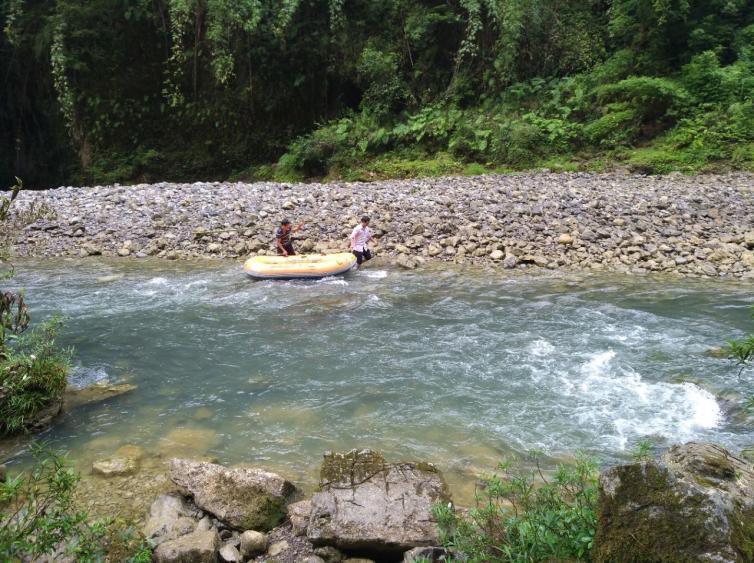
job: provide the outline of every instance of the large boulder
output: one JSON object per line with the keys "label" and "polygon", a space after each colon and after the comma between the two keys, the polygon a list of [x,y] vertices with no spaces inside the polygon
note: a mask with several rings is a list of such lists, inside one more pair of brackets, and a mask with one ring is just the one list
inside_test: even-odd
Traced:
{"label": "large boulder", "polygon": [[230,526],[242,530],[252,529],[269,531],[278,524],[285,514],[287,505],[296,495],[297,491],[294,485],[277,474],[254,468],[227,468],[217,464],[181,459],[172,459],[170,465],[170,475],[183,494],[191,496],[198,507],[211,513]]}
{"label": "large boulder", "polygon": [[145,536],[153,546],[161,544],[192,532],[196,529],[201,513],[197,508],[178,495],[166,494],[157,496],[151,505],[149,515],[143,531]]}
{"label": "large boulder", "polygon": [[215,563],[217,559],[217,551],[220,546],[220,539],[216,529],[197,531],[163,543],[155,549],[153,560],[157,563]]}
{"label": "large boulder", "polygon": [[413,547],[437,544],[436,526],[432,518],[432,506],[439,502],[447,502],[449,497],[447,487],[440,473],[433,465],[426,463],[406,463],[388,464],[380,454],[367,450],[353,450],[347,453],[327,453],[321,471],[321,490],[313,496],[311,514],[306,536],[316,545],[333,545],[346,550],[362,550],[374,552],[401,552]]}
{"label": "large boulder", "polygon": [[670,448],[657,462],[645,462],[616,466],[602,473],[599,480],[598,522],[592,557],[596,562],[621,561],[702,561],[733,562],[754,561],[754,469],[751,464],[732,455],[721,447],[709,444],[690,443]]}

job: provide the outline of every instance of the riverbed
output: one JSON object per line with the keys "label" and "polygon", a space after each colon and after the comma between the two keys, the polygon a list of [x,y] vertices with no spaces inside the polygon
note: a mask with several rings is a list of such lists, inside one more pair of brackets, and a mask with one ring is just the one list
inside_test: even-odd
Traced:
{"label": "riverbed", "polygon": [[377,265],[343,277],[312,281],[254,281],[244,277],[239,263],[59,259],[21,262],[14,284],[23,288],[35,321],[60,313],[67,319],[60,343],[75,348],[72,384],[81,387],[98,381],[127,382],[138,387],[131,393],[69,412],[40,437],[61,449],[87,474],[92,461],[112,455],[118,447],[132,443],[157,456],[212,457],[225,464],[249,463],[277,471],[309,490],[315,486],[323,452],[361,447],[375,448],[392,460],[424,459],[440,466],[458,499],[470,501],[476,476],[492,471],[506,457],[540,449],[550,465],[582,451],[607,464],[625,460],[639,441],[647,438],[659,447],[692,440],[715,441],[736,452],[754,443],[754,429],[739,405],[753,391],[749,378],[708,350],[751,329],[752,286],[745,283],[613,274],[513,273],[493,269],[440,267],[409,271]]}

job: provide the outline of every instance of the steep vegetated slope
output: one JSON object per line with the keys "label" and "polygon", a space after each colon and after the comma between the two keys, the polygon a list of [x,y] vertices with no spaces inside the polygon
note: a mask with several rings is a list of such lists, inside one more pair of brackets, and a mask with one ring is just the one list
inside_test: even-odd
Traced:
{"label": "steep vegetated slope", "polygon": [[353,0],[70,0],[0,1],[0,70],[3,76],[0,99],[0,181],[19,174],[31,185],[171,179],[346,177],[352,179],[536,168],[598,170],[618,166],[651,173],[754,168],[754,3],[748,0],[585,0],[450,0]]}

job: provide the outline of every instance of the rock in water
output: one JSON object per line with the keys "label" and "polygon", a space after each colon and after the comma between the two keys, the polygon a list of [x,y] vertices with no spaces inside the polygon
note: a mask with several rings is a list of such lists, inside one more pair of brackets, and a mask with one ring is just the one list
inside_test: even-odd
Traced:
{"label": "rock in water", "polygon": [[717,445],[693,443],[672,447],[656,462],[645,462],[616,466],[602,473],[599,479],[598,523],[591,559],[598,562],[629,561],[711,561],[727,562],[754,561],[754,468]]}
{"label": "rock in water", "polygon": [[172,459],[170,465],[171,477],[183,494],[191,495],[198,507],[211,513],[232,527],[243,530],[270,530],[277,525],[285,514],[287,505],[297,493],[295,486],[277,474],[253,468],[227,468],[217,464],[180,459]]}
{"label": "rock in water", "polygon": [[196,531],[173,540],[168,541],[158,546],[154,553],[153,561],[160,563],[217,563],[216,552],[220,544],[220,539],[215,529],[204,531]]}
{"label": "rock in water", "polygon": [[108,459],[96,461],[92,464],[92,473],[106,477],[124,476],[136,474],[139,469],[139,462],[135,459],[127,457],[114,457]]}
{"label": "rock in water", "polygon": [[437,530],[431,512],[434,504],[449,501],[447,487],[439,471],[429,463],[409,463],[387,464],[380,454],[367,450],[353,450],[347,453],[326,454],[321,471],[321,490],[312,497],[312,511],[307,532],[308,538],[316,545],[330,544],[342,549],[363,550],[396,554],[413,547],[437,544]]}

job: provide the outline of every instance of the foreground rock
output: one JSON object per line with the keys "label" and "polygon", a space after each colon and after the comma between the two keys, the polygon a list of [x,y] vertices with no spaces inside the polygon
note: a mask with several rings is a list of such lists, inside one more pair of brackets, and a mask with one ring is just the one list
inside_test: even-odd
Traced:
{"label": "foreground rock", "polygon": [[145,537],[154,546],[173,540],[190,533],[196,529],[201,513],[197,508],[178,495],[166,494],[157,497],[152,504],[149,515],[143,531]]}
{"label": "foreground rock", "polygon": [[735,562],[754,561],[754,469],[751,464],[733,456],[721,447],[709,444],[691,443],[670,448],[657,462],[645,462],[613,467],[601,474],[599,480],[599,516],[592,557],[597,562],[627,561],[704,561]]}
{"label": "foreground rock", "polygon": [[170,465],[170,476],[183,494],[190,496],[198,507],[212,514],[232,527],[241,530],[269,530],[276,526],[286,513],[286,506],[296,495],[297,491],[294,485],[277,474],[253,468],[227,468],[217,464],[180,459],[172,459]]}
{"label": "foreground rock", "polygon": [[315,494],[311,501],[311,512],[306,536],[316,545],[332,545],[349,551],[400,552],[418,546],[429,546],[437,543],[437,532],[431,513],[434,504],[448,501],[448,491],[440,472],[431,464],[413,463],[388,464],[378,453],[367,450],[353,450],[345,454],[327,454],[321,470],[321,491]]}
{"label": "foreground rock", "polygon": [[158,546],[154,553],[154,560],[158,563],[215,563],[217,559],[217,552],[220,545],[220,539],[216,530],[204,530],[190,533],[173,540],[168,541]]}
{"label": "foreground rock", "polygon": [[740,173],[715,176],[653,176],[587,173],[531,174],[492,175],[469,178],[437,178],[346,184],[295,184],[210,182],[74,188],[22,192],[18,199],[19,212],[25,205],[45,203],[57,211],[55,218],[45,218],[28,227],[16,243],[19,254],[33,256],[109,256],[129,259],[152,256],[168,259],[245,257],[248,253],[274,253],[270,238],[279,219],[286,215],[309,226],[298,235],[301,252],[343,251],[346,234],[363,212],[371,215],[379,253],[407,269],[419,268],[425,260],[488,264],[500,268],[587,269],[642,273],[667,272],[693,276],[754,279],[754,176]]}

